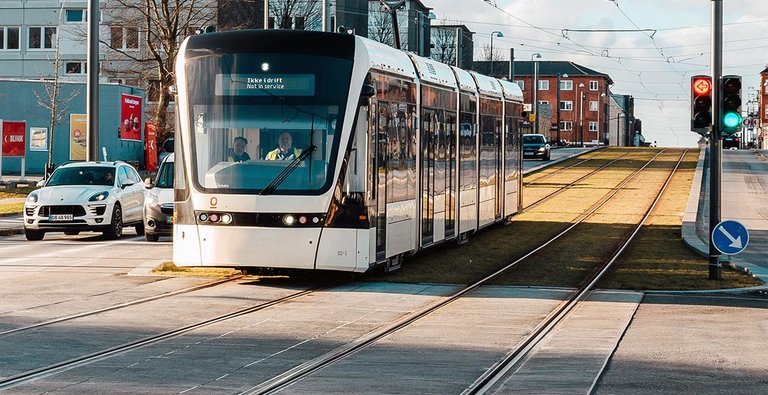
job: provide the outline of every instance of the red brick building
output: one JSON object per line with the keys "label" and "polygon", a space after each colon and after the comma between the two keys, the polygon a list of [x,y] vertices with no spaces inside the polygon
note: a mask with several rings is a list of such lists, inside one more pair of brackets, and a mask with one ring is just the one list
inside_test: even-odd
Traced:
{"label": "red brick building", "polygon": [[[552,106],[552,114],[550,127],[545,135],[552,140],[566,140],[572,143],[607,143],[609,130],[609,87],[614,83],[608,75],[568,61],[538,61],[538,75],[539,83],[538,100],[540,104],[548,104]],[[514,66],[514,80],[522,87],[525,103],[533,103],[533,61],[515,61]],[[546,131],[546,127],[539,125],[539,131]]]}
{"label": "red brick building", "polygon": [[757,137],[757,147],[763,149],[768,149],[768,73],[768,66],[761,72],[759,95],[758,93],[759,122]]}

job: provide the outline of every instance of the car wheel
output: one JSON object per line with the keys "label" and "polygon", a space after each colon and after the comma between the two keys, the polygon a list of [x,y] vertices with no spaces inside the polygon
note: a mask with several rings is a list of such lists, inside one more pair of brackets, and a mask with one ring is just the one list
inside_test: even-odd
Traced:
{"label": "car wheel", "polygon": [[25,229],[24,231],[26,239],[30,241],[38,241],[43,239],[44,237],[44,232],[29,230]]}
{"label": "car wheel", "polygon": [[145,233],[145,226],[143,220],[142,222],[136,225],[135,226],[135,230],[138,236],[146,234]]}
{"label": "car wheel", "polygon": [[77,231],[65,231],[64,234],[70,236],[77,235],[81,232]]}
{"label": "car wheel", "polygon": [[159,235],[157,234],[146,233],[145,236],[147,241],[150,242],[157,242],[159,239]]}
{"label": "car wheel", "polygon": [[122,212],[121,208],[119,204],[115,204],[113,212],[111,224],[110,224],[108,229],[103,233],[107,238],[112,239],[119,239],[122,235],[123,220],[122,219]]}

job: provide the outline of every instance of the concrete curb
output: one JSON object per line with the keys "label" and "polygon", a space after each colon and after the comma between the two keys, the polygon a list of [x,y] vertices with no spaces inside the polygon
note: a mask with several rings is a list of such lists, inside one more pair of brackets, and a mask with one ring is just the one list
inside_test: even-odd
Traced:
{"label": "concrete curb", "polygon": [[0,213],[0,217],[12,217],[21,216],[24,214],[21,212],[17,212],[15,213]]}
{"label": "concrete curb", "polygon": [[9,236],[14,235],[21,234],[25,233],[24,232],[23,226],[22,228],[8,228],[0,229],[0,236]]}
{"label": "concrete curb", "polygon": [[[705,176],[704,167],[706,148],[702,147],[700,152],[688,202],[681,229],[682,238],[684,243],[703,257],[709,257],[709,225],[704,219],[703,211],[708,210],[709,205],[706,193],[709,183],[709,177]],[[722,255],[721,262],[736,270],[749,274],[766,284],[768,284],[768,269],[751,263],[734,256]],[[763,291],[768,289],[768,285],[756,287],[734,289],[703,291],[679,291],[688,293],[739,292]]]}

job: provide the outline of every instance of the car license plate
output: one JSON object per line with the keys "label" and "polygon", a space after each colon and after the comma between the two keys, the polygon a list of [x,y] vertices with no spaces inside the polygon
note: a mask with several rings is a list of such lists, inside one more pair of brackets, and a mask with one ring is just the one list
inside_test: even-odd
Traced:
{"label": "car license plate", "polygon": [[167,223],[172,224],[173,222],[173,216],[167,216]]}
{"label": "car license plate", "polygon": [[53,214],[48,216],[49,221],[72,221],[73,219],[73,215],[71,214]]}

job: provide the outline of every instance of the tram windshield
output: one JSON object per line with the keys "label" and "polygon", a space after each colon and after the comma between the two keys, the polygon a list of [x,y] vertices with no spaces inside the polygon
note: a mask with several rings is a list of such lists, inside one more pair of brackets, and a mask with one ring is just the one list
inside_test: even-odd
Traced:
{"label": "tram windshield", "polygon": [[186,65],[193,153],[192,164],[195,180],[203,190],[227,193],[280,194],[321,194],[329,188],[333,178],[352,68],[352,60],[301,54],[227,54],[199,57],[188,61]]}

